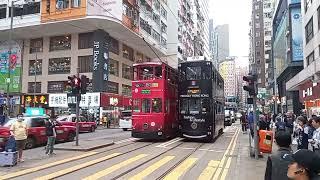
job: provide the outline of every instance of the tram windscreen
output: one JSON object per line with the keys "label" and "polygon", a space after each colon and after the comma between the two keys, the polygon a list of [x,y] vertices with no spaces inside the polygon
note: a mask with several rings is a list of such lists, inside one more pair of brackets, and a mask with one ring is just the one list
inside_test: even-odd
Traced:
{"label": "tram windscreen", "polygon": [[211,79],[211,67],[209,66],[200,67],[194,66],[196,67],[186,67],[185,74],[183,71],[182,75],[186,74],[186,80],[207,80]]}

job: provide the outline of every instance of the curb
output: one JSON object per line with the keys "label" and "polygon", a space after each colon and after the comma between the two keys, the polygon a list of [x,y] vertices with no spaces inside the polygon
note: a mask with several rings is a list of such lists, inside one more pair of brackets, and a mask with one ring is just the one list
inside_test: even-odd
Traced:
{"label": "curb", "polygon": [[55,147],[54,150],[58,150],[71,151],[77,151],[84,152],[91,151],[97,149],[98,149],[106,147],[113,145],[114,145],[114,142],[109,142],[111,143],[104,144],[97,146],[87,148],[83,148],[79,147],[78,148],[75,146],[70,147],[72,148],[60,147]]}

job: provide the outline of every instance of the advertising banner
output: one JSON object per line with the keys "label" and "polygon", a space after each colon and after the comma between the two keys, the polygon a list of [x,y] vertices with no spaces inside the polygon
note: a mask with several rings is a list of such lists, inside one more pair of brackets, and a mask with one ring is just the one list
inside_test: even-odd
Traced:
{"label": "advertising banner", "polygon": [[303,42],[302,35],[303,37],[302,30],[302,23],[301,8],[292,8],[291,11],[291,16],[292,34],[292,39],[291,43],[292,51],[292,61],[295,62],[299,61],[303,61]]}
{"label": "advertising banner", "polygon": [[10,81],[9,92],[11,93],[16,92],[14,93],[19,93],[21,90],[21,85],[20,81],[21,73],[21,50],[22,42],[20,41],[15,41],[12,45],[12,49],[11,58],[9,58],[9,45],[8,41],[1,41],[0,44],[0,88],[1,92],[7,92],[7,82],[9,72],[8,74],[9,59],[11,59],[10,76]]}
{"label": "advertising banner", "polygon": [[[69,96],[65,93],[66,94],[49,94],[49,107],[53,107],[68,108],[70,104],[75,104],[76,102],[75,98],[74,98],[71,96],[67,97]],[[82,107],[86,108],[91,107],[100,107],[100,93],[87,93],[81,95],[81,100],[79,106]]]}
{"label": "advertising banner", "polygon": [[107,86],[109,70],[109,44],[108,44],[110,40],[109,34],[107,33],[103,30],[95,30],[93,36],[93,72],[92,79],[93,91],[96,92],[106,92],[107,90]]}

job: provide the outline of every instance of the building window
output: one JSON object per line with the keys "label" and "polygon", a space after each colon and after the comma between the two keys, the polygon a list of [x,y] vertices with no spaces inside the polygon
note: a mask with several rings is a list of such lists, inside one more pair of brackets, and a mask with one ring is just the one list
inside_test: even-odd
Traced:
{"label": "building window", "polygon": [[128,46],[124,44],[123,45],[123,51],[122,49],[123,53],[123,57],[132,61],[134,61],[134,50]]}
{"label": "building window", "polygon": [[256,41],[256,47],[260,47],[261,44],[260,41]]}
{"label": "building window", "polygon": [[78,65],[80,69],[80,73],[85,73],[92,72],[93,70],[93,56],[91,55],[87,56],[79,56],[78,59]]}
{"label": "building window", "polygon": [[122,88],[122,95],[129,96],[133,95],[132,94],[132,91],[131,86],[127,85],[124,85],[123,83]]}
{"label": "building window", "polygon": [[160,35],[156,30],[152,29],[152,36],[156,41],[160,42]]}
{"label": "building window", "polygon": [[167,47],[167,40],[163,37],[161,35],[161,44],[163,47]]}
{"label": "building window", "polygon": [[167,13],[166,9],[162,6],[161,7],[161,16],[165,18],[166,20],[167,18]]}
{"label": "building window", "polygon": [[255,19],[259,19],[260,18],[259,14],[256,14]]}
{"label": "building window", "polygon": [[254,27],[259,29],[260,27],[260,23],[256,23],[255,25],[256,26]]}
{"label": "building window", "polygon": [[136,62],[138,63],[142,63],[143,61],[143,54],[138,52],[136,54]]}
{"label": "building window", "polygon": [[311,64],[314,60],[314,51],[308,55],[306,59],[307,61],[307,66]]}
{"label": "building window", "polygon": [[29,76],[34,76],[35,74],[38,75],[42,75],[42,61],[41,59],[39,60],[30,60],[29,63]]}
{"label": "building window", "polygon": [[81,3],[81,0],[71,0],[71,7],[80,7]]}
{"label": "building window", "polygon": [[167,32],[167,26],[162,20],[161,22],[161,32],[166,34]]}
{"label": "building window", "polygon": [[148,22],[141,18],[140,19],[140,27],[149,34],[151,35],[152,34],[151,25],[148,24]]}
{"label": "building window", "polygon": [[317,10],[318,18],[317,17],[318,21],[318,30],[320,30],[320,5]]}
{"label": "building window", "polygon": [[56,0],[56,9],[59,10],[65,9],[69,8],[69,0]]}
{"label": "building window", "polygon": [[7,9],[7,5],[5,4],[1,4],[0,7],[0,19],[5,19],[6,17]]}
{"label": "building window", "polygon": [[272,36],[271,31],[265,31],[265,36],[271,36],[271,34]]}
{"label": "building window", "polygon": [[153,16],[153,20],[159,25],[160,25],[160,16],[154,12],[153,11],[153,15],[151,16]]}
{"label": "building window", "polygon": [[79,34],[78,47],[78,49],[86,49],[93,48],[93,33],[91,32],[87,33],[83,33]]}
{"label": "building window", "polygon": [[307,24],[305,28],[306,43],[308,43],[313,37],[314,36],[313,31],[313,18],[311,18]]}
{"label": "building window", "polygon": [[38,52],[42,52],[43,50],[43,38],[39,38],[35,39],[31,39],[30,42],[30,48],[29,52],[30,54]]}
{"label": "building window", "polygon": [[310,8],[312,4],[312,0],[305,0],[305,14],[309,8]]}
{"label": "building window", "polygon": [[119,41],[111,37],[110,38],[110,51],[114,53],[115,54],[119,55]]}
{"label": "building window", "polygon": [[[28,93],[41,93],[41,82],[35,82],[37,83],[33,82],[28,82]],[[35,86],[36,84],[36,88],[34,88]]]}
{"label": "building window", "polygon": [[71,62],[71,58],[69,57],[64,57],[62,58],[55,58],[49,59],[48,74],[66,74],[70,73]]}
{"label": "building window", "polygon": [[152,3],[154,4],[154,8],[159,11],[160,11],[160,4],[159,0],[156,0]]}
{"label": "building window", "polygon": [[259,10],[259,5],[255,5],[255,10]]}
{"label": "building window", "polygon": [[119,62],[115,60],[111,59],[108,60],[110,60],[109,63],[109,74],[116,76],[119,76]]}
{"label": "building window", "polygon": [[[34,14],[36,14],[40,13],[40,2],[36,2],[32,3],[29,3],[25,4],[22,6],[20,6],[14,7],[14,17],[19,16]],[[11,15],[12,7],[9,7],[9,17],[11,17]]]}
{"label": "building window", "polygon": [[71,49],[71,35],[68,35],[64,36],[60,36],[50,37],[50,46],[49,50],[52,51],[63,50],[67,50]]}
{"label": "building window", "polygon": [[256,32],[256,37],[260,37],[260,32]]}
{"label": "building window", "polygon": [[129,79],[129,80],[133,80],[133,70],[132,66],[129,66],[125,64],[122,64],[122,78]]}
{"label": "building window", "polygon": [[65,81],[49,81],[48,83],[47,92],[50,93],[63,93],[65,90],[65,86],[67,82]]}
{"label": "building window", "polygon": [[119,84],[114,82],[108,81],[107,86],[108,86],[107,91],[109,93],[111,93],[118,94],[119,90]]}
{"label": "building window", "polygon": [[266,41],[265,42],[265,46],[267,47],[271,47],[271,42],[272,41],[268,40]]}

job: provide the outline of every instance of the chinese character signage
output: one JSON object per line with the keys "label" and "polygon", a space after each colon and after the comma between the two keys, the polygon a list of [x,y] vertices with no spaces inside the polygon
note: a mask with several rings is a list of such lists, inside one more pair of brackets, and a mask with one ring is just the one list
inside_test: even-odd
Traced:
{"label": "chinese character signage", "polygon": [[106,92],[107,90],[107,86],[109,70],[109,47],[108,43],[110,39],[109,34],[102,30],[95,30],[93,36],[93,75],[92,79],[93,91],[96,92]]}
{"label": "chinese character signage", "polygon": [[[75,97],[69,96],[69,98],[67,94],[49,94],[49,107],[56,107],[67,108],[72,104],[76,104],[76,100]],[[87,93],[81,95],[80,107],[100,107],[100,93]]]}
{"label": "chinese character signage", "polygon": [[63,107],[67,108],[68,107],[67,94],[49,94],[49,107]]}
{"label": "chinese character signage", "polygon": [[31,105],[36,104],[37,106],[41,105],[42,106],[47,106],[48,102],[48,96],[46,95],[25,95],[23,96],[22,97],[22,104],[25,105]]}
{"label": "chinese character signage", "polygon": [[4,92],[8,91],[7,90],[7,85],[6,81],[9,73],[8,72],[9,60],[10,58],[10,83],[9,92],[20,92],[21,88],[20,78],[21,74],[21,48],[20,48],[22,45],[21,41],[20,41],[13,43],[11,57],[9,58],[9,45],[8,41],[0,41],[0,89]]}

